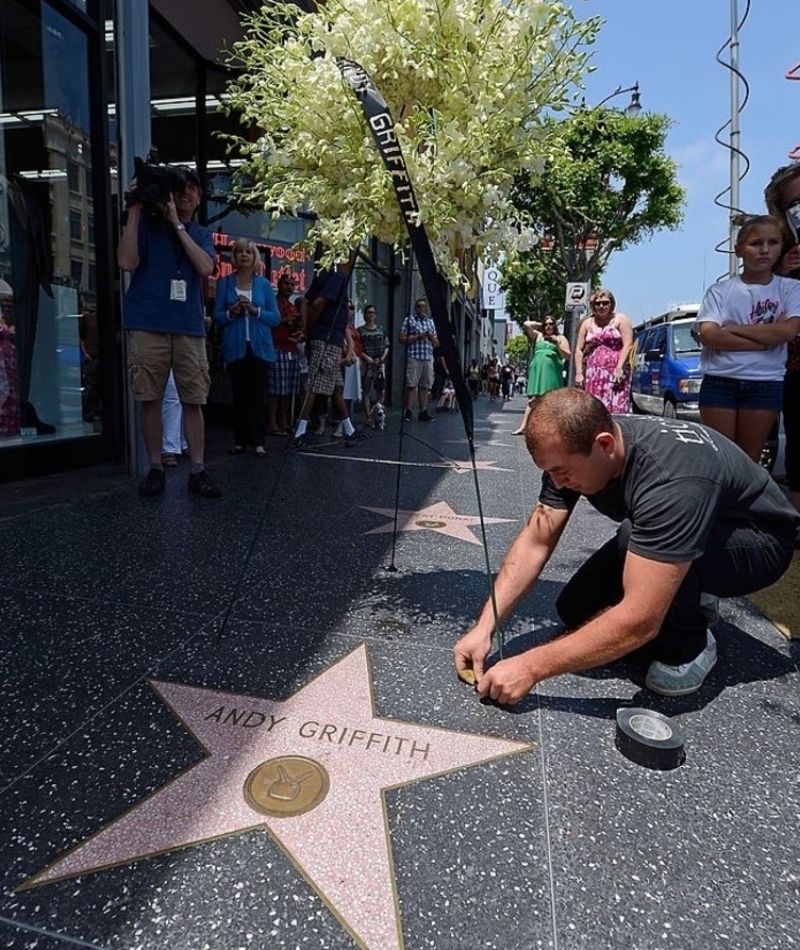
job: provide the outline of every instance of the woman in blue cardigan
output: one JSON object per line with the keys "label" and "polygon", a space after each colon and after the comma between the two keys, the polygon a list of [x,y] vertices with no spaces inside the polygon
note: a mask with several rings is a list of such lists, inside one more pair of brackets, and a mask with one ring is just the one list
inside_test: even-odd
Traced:
{"label": "woman in blue cardigan", "polygon": [[273,290],[268,280],[256,273],[261,261],[256,244],[250,238],[238,238],[232,246],[231,256],[234,272],[217,283],[214,319],[223,329],[222,348],[233,391],[234,444],[229,453],[241,454],[251,445],[257,457],[265,458],[266,412],[266,384],[268,363],[276,361],[271,328],[280,324],[280,316]]}

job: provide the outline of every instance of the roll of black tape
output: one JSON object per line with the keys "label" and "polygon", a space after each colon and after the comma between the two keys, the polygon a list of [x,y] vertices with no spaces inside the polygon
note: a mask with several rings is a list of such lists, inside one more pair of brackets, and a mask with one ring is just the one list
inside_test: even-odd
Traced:
{"label": "roll of black tape", "polygon": [[655,770],[670,770],[679,766],[685,761],[685,737],[683,729],[675,722],[668,717],[656,711],[640,708],[619,708],[616,714],[617,723],[615,744],[621,753],[635,763]]}

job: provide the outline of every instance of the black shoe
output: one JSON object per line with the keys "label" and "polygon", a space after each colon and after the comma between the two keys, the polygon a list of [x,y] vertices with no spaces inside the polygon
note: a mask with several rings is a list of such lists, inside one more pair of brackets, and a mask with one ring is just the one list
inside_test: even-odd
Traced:
{"label": "black shoe", "polygon": [[289,444],[289,449],[292,451],[302,451],[316,448],[315,444],[310,439],[306,433],[293,438]]}
{"label": "black shoe", "polygon": [[20,429],[28,429],[35,428],[37,435],[49,435],[56,433],[56,427],[40,420],[34,406],[29,402],[24,402],[20,404]]}
{"label": "black shoe", "polygon": [[203,470],[197,473],[190,474],[188,480],[188,489],[189,493],[194,493],[206,498],[216,498],[221,497],[222,493],[221,489],[215,484],[204,468]]}
{"label": "black shoe", "polygon": [[410,409],[406,409],[404,413],[404,421],[408,422],[412,422],[413,420],[413,415]]}
{"label": "black shoe", "polygon": [[429,414],[426,409],[426,411],[420,412],[417,417],[419,422],[431,422],[435,421],[435,418]]}
{"label": "black shoe", "polygon": [[140,496],[145,497],[155,497],[164,493],[165,487],[165,471],[151,468],[146,477],[140,484],[138,490]]}
{"label": "black shoe", "polygon": [[344,442],[345,446],[352,446],[357,444],[365,439],[369,436],[369,429],[356,429],[350,436],[346,436]]}

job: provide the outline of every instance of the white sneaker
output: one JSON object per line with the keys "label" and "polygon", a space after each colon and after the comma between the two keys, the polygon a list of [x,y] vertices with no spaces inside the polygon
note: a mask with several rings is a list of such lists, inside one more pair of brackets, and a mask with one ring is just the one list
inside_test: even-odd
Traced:
{"label": "white sneaker", "polygon": [[652,691],[665,696],[681,696],[691,694],[699,690],[708,674],[717,662],[717,649],[716,642],[710,630],[708,630],[706,646],[702,652],[692,660],[679,666],[673,666],[657,661],[651,662],[644,685]]}

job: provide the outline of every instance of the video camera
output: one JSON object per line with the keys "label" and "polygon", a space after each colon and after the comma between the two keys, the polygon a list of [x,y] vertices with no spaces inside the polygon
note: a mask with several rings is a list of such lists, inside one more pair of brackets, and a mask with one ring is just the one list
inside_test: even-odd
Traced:
{"label": "video camera", "polygon": [[126,194],[126,206],[130,206],[137,201],[142,203],[146,213],[160,215],[164,206],[169,202],[171,193],[183,190],[189,180],[199,183],[196,174],[189,169],[179,166],[165,164],[157,162],[154,150],[152,150],[145,161],[139,157],[134,157],[136,188]]}

